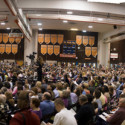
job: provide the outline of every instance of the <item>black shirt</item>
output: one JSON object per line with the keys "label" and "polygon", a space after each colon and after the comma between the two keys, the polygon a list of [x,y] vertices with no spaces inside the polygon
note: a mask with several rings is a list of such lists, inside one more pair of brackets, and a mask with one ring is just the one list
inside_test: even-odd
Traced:
{"label": "black shirt", "polygon": [[91,103],[84,103],[86,104],[82,105],[78,112],[75,116],[75,117],[77,121],[78,125],[87,125],[88,122],[93,119],[94,113],[94,109]]}

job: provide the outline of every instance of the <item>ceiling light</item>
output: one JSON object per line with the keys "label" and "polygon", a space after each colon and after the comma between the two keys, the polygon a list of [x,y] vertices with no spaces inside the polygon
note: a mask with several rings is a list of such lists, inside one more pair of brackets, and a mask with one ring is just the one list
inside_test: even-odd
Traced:
{"label": "ceiling light", "polygon": [[42,28],[39,28],[39,30],[42,30]]}
{"label": "ceiling light", "polygon": [[119,4],[125,2],[125,0],[88,0],[88,2],[97,2],[106,3],[110,3]]}
{"label": "ceiling light", "polygon": [[35,15],[38,16],[42,16],[39,14]]}
{"label": "ceiling light", "polygon": [[103,18],[98,18],[98,21],[103,21]]}
{"label": "ceiling light", "polygon": [[10,30],[9,26],[8,28],[5,29]]}
{"label": "ceiling light", "polygon": [[70,30],[74,31],[78,31],[78,29],[76,28],[71,28]]}
{"label": "ceiling light", "polygon": [[73,12],[71,11],[67,11],[67,14],[73,14]]}
{"label": "ceiling light", "polygon": [[40,26],[43,24],[41,23],[36,24],[39,26]]}
{"label": "ceiling light", "polygon": [[91,25],[89,25],[88,28],[93,28],[93,26]]}
{"label": "ceiling light", "polygon": [[1,25],[5,25],[4,21],[3,23],[2,21]]}
{"label": "ceiling light", "polygon": [[84,32],[88,32],[85,30],[81,31]]}
{"label": "ceiling light", "polygon": [[63,23],[68,23],[68,21],[67,20],[63,20]]}

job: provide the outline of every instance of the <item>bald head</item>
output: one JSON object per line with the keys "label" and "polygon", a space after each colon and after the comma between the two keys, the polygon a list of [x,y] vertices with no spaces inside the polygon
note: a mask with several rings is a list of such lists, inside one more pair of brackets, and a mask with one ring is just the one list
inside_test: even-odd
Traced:
{"label": "bald head", "polygon": [[50,100],[51,98],[51,96],[49,92],[45,92],[43,95],[43,98],[41,99],[46,100]]}
{"label": "bald head", "polygon": [[0,104],[3,103],[3,105],[6,101],[6,96],[4,94],[0,94]]}

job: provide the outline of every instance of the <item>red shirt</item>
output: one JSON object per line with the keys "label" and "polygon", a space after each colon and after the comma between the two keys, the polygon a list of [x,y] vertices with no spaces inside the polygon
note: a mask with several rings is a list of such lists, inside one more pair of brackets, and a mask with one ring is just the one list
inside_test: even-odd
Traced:
{"label": "red shirt", "polygon": [[23,111],[16,113],[12,119],[10,120],[10,124],[8,125],[24,125],[24,119],[22,115],[19,113],[23,113],[25,118],[25,125],[40,125],[40,120],[38,116],[34,113],[29,110],[23,110]]}

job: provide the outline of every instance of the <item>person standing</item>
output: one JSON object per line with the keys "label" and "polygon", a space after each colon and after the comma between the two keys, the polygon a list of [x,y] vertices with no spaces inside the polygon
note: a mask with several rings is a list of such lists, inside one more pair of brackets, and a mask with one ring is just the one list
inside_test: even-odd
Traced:
{"label": "person standing", "polygon": [[43,58],[41,57],[40,56],[37,60],[37,64],[36,68],[37,66],[37,71],[38,79],[36,80],[41,81],[42,81],[42,72],[43,62]]}

